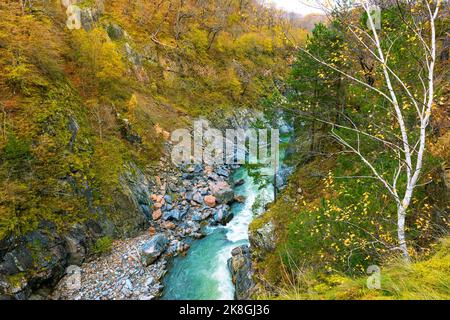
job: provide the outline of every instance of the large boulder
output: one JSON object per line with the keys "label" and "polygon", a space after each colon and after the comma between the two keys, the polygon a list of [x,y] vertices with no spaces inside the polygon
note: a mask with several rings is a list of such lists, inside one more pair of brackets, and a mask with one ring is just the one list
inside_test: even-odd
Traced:
{"label": "large boulder", "polygon": [[232,280],[235,287],[235,298],[238,300],[246,300],[250,299],[252,293],[255,287],[255,284],[253,280],[253,273],[251,257],[250,251],[248,245],[244,245],[236,248],[232,250],[232,257],[228,261],[228,267],[232,275]]}
{"label": "large boulder", "polygon": [[233,190],[228,183],[227,183],[223,181],[218,183],[217,183],[210,186],[212,194],[216,199],[217,203],[222,204],[228,204],[233,202],[234,200],[234,192]]}
{"label": "large boulder", "polygon": [[166,247],[167,247],[168,241],[167,237],[163,234],[157,234],[150,240],[142,245],[140,249],[140,254],[142,263],[146,266],[148,266],[157,260],[161,254],[165,251]]}
{"label": "large boulder", "polygon": [[275,250],[276,242],[275,231],[275,227],[272,221],[267,221],[269,222],[264,223],[261,227],[255,230],[251,230],[249,233],[249,239],[252,246],[260,250],[267,252],[272,252]]}

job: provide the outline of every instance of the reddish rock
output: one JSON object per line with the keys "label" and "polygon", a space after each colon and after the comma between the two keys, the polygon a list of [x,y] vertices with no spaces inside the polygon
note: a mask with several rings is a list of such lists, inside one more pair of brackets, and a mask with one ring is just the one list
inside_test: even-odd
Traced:
{"label": "reddish rock", "polygon": [[223,181],[216,183],[212,183],[210,184],[210,188],[213,194],[216,193],[220,192],[220,191],[225,189],[229,189],[231,188],[229,184],[227,182]]}
{"label": "reddish rock", "polygon": [[212,173],[214,170],[211,166],[205,166],[204,172],[208,174]]}
{"label": "reddish rock", "polygon": [[153,237],[156,233],[156,229],[154,227],[150,227],[149,230],[150,237],[151,235]]}
{"label": "reddish rock", "polygon": [[222,181],[215,184],[211,184],[210,187],[212,194],[216,199],[216,202],[220,204],[226,204],[230,203],[234,201],[234,192],[233,190],[227,182],[223,181]]}
{"label": "reddish rock", "polygon": [[163,206],[163,204],[161,203],[155,203],[154,206],[156,209],[161,209]]}
{"label": "reddish rock", "polygon": [[171,223],[170,221],[166,223],[165,226],[167,229],[172,230],[176,228],[176,226],[172,221]]}
{"label": "reddish rock", "polygon": [[153,212],[152,215],[153,220],[155,220],[155,221],[161,218],[162,216],[162,212],[161,210],[157,210]]}
{"label": "reddish rock", "polygon": [[216,198],[214,196],[210,195],[206,196],[205,195],[204,200],[205,204],[212,208],[216,206]]}

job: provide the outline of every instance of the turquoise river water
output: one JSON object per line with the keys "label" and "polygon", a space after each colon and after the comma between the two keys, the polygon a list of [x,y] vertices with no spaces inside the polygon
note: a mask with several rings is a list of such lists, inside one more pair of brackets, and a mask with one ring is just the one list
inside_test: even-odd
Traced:
{"label": "turquoise river water", "polygon": [[[207,236],[203,239],[194,241],[186,256],[176,258],[164,280],[165,289],[162,298],[166,300],[234,300],[234,289],[227,263],[233,249],[244,244],[248,244],[248,228],[255,215],[262,213],[266,205],[274,200],[274,186],[269,183],[262,186],[249,174],[246,168],[242,167],[234,172],[233,180],[245,179],[245,184],[235,188],[235,194],[245,196],[245,202],[233,204],[232,209],[234,216],[233,220],[225,226],[207,227]],[[284,159],[284,151],[281,147],[280,154],[280,161]]]}

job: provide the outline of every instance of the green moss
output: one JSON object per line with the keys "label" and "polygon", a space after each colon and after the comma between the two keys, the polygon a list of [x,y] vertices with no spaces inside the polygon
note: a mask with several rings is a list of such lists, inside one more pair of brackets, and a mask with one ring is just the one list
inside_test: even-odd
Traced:
{"label": "green moss", "polygon": [[96,254],[101,255],[110,253],[112,250],[113,241],[111,237],[106,236],[98,239],[95,243],[92,249],[93,253]]}

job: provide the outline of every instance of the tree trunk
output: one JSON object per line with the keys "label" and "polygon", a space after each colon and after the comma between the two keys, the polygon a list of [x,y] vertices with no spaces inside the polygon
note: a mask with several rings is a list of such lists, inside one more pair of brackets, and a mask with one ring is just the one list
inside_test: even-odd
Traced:
{"label": "tree trunk", "polygon": [[407,248],[405,233],[406,208],[405,207],[401,202],[399,205],[398,203],[398,231],[397,229],[398,234],[399,246],[405,261],[410,262],[410,257]]}

